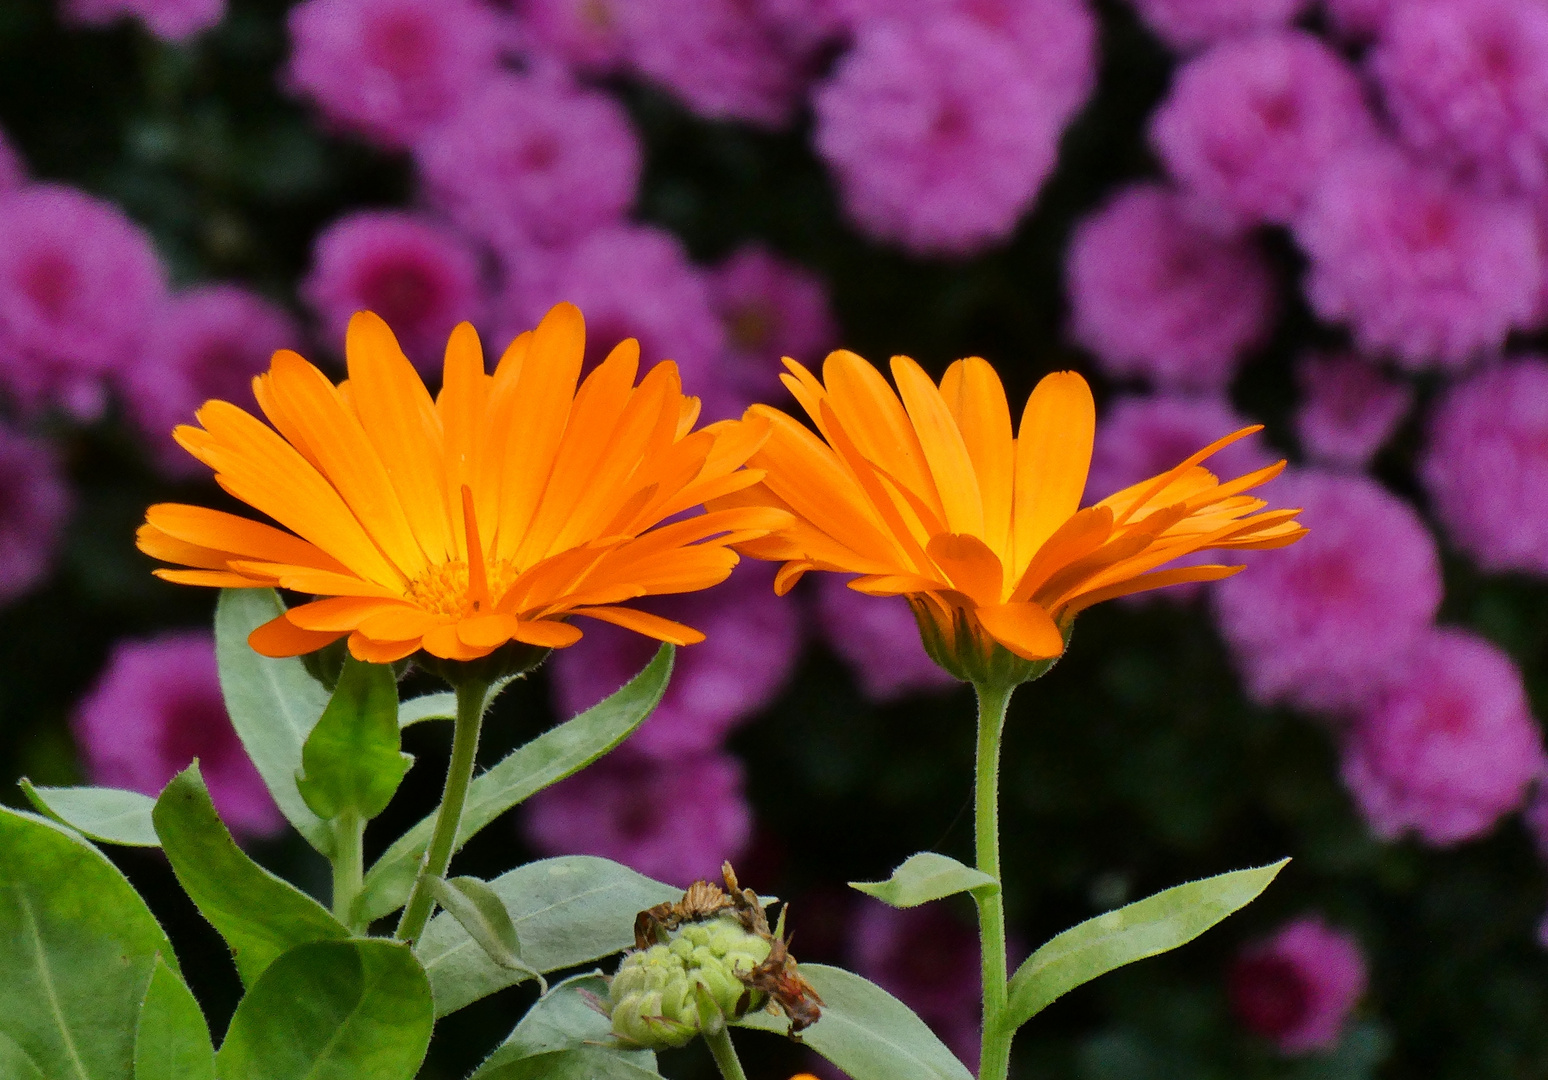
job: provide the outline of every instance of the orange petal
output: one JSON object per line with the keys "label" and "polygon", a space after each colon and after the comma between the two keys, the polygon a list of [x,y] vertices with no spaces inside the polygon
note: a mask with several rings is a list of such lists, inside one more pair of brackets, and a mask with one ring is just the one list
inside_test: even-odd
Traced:
{"label": "orange petal", "polygon": [[404,641],[423,637],[443,622],[422,609],[406,604],[381,605],[360,620],[357,628],[364,636],[377,641]]}
{"label": "orange petal", "polygon": [[970,597],[978,604],[996,604],[1000,603],[1003,584],[1003,572],[999,560],[984,542],[976,536],[956,534],[942,534],[931,539],[927,547],[928,556],[946,576],[952,587]]}
{"label": "orange petal", "polygon": [[546,619],[544,620],[522,620],[517,626],[512,635],[513,639],[541,647],[556,648],[568,647],[581,639],[583,631],[567,623]]}
{"label": "orange petal", "polygon": [[978,480],[964,440],[936,385],[916,362],[907,357],[899,356],[892,359],[892,371],[901,397],[922,448],[949,529],[953,532],[982,536],[984,532],[984,515]]}
{"label": "orange petal", "polygon": [[822,370],[829,403],[862,453],[872,462],[887,469],[903,487],[925,502],[934,518],[943,519],[945,515],[920,440],[898,396],[875,367],[857,355],[846,350],[837,350],[827,357]]}
{"label": "orange petal", "polygon": [[1010,551],[1015,455],[1010,413],[1003,386],[993,367],[980,357],[971,357],[952,363],[941,382],[941,393],[961,433],[978,480],[985,521],[984,538],[991,550],[1000,553]]}
{"label": "orange petal", "polygon": [[1061,655],[1064,649],[1063,638],[1051,617],[1041,606],[1035,603],[1011,603],[977,608],[973,613],[990,635],[1006,648],[1024,659],[1033,660],[1049,659]]}
{"label": "orange petal", "polygon": [[463,643],[458,634],[456,624],[444,624],[434,628],[424,635],[421,642],[421,647],[432,655],[442,659],[453,660],[473,660],[488,654],[493,649],[487,648],[481,649],[471,647]]}
{"label": "orange petal", "polygon": [[1115,598],[1183,583],[1221,580],[1242,571],[1246,566],[1202,565],[1146,573],[1119,583],[1076,595],[1064,604],[1060,615],[1068,618],[1098,603]]}
{"label": "orange petal", "polygon": [[221,588],[273,587],[274,581],[258,580],[231,572],[212,570],[178,570],[159,568],[152,571],[154,576],[173,583]]}
{"label": "orange petal", "polygon": [[247,640],[250,647],[261,655],[273,658],[282,658],[306,654],[329,645],[344,635],[340,632],[320,632],[303,629],[290,622],[284,614],[263,624],[250,633]]}
{"label": "orange petal", "polygon": [[793,589],[795,585],[809,570],[813,569],[813,564],[808,561],[790,561],[782,565],[775,575],[774,590],[777,595],[782,596],[786,595]]}
{"label": "orange petal", "polygon": [[518,628],[518,620],[512,615],[497,613],[478,617],[463,619],[457,623],[457,633],[463,644],[476,649],[495,649],[512,639]]}
{"label": "orange petal", "polygon": [[1043,544],[1080,508],[1092,452],[1095,424],[1095,408],[1088,383],[1076,372],[1056,372],[1044,377],[1031,394],[1023,411],[1016,446],[1014,514],[1014,559],[1008,573],[1020,577]]}
{"label": "orange petal", "polygon": [[183,504],[164,503],[153,505],[146,510],[146,521],[168,536],[201,547],[227,552],[235,556],[342,571],[346,568],[334,558],[313,544],[268,525],[214,509]]}
{"label": "orange petal", "polygon": [[403,607],[399,602],[372,598],[346,597],[331,597],[292,607],[286,615],[294,625],[305,630],[338,634],[357,629],[366,617],[387,607]]}
{"label": "orange petal", "polygon": [[368,638],[357,631],[350,635],[348,642],[349,651],[354,658],[363,662],[382,664],[393,663],[416,652],[422,646],[419,639],[399,642],[389,641],[379,641]]}
{"label": "orange petal", "polygon": [[662,641],[681,646],[696,644],[704,640],[704,635],[691,627],[648,613],[624,607],[575,608],[570,614],[586,616],[610,623]]}

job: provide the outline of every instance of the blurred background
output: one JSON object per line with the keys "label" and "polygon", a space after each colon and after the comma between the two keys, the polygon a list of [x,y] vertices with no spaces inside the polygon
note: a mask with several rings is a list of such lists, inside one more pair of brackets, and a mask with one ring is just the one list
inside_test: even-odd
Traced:
{"label": "blurred background", "polygon": [[[132,536],[149,502],[225,498],[168,435],[210,396],[252,405],[247,383],[277,347],[294,347],[338,375],[343,324],[358,307],[382,313],[433,385],[449,328],[470,318],[494,353],[560,298],[581,305],[597,352],[637,335],[648,360],[673,357],[712,418],[787,399],[777,379],[781,354],[812,365],[840,344],[876,362],[906,352],[934,372],[972,353],[994,362],[1017,409],[1041,374],[1074,367],[1096,387],[1100,423],[1087,503],[1162,469],[1247,422],[1265,428],[1214,459],[1223,475],[1289,458],[1268,498],[1304,508],[1310,537],[1223,584],[1105,606],[1081,616],[1068,658],[1014,700],[1006,742],[1004,836],[1012,936],[1022,952],[1075,922],[1183,880],[1294,856],[1263,899],[1184,950],[1107,976],[1050,1007],[1019,1038],[1015,1075],[1103,1080],[1548,1077],[1548,799],[1540,791],[1548,665],[1548,363],[1535,353],[1548,317],[1548,5],[1533,0],[445,0],[3,0],[0,35],[0,798],[20,806],[14,778],[156,790],[197,755],[223,815],[259,860],[321,894],[327,870],[275,812],[221,712],[209,628],[214,595],[153,580]],[[853,967],[908,1001],[969,1064],[976,1059],[977,956],[970,912],[949,902],[897,913],[845,889],[923,848],[971,858],[972,700],[926,661],[906,608],[813,576],[777,600],[767,565],[745,565],[719,590],[657,607],[710,635],[682,653],[664,706],[622,750],[491,827],[461,856],[460,872],[489,876],[543,854],[600,853],[681,885],[734,858],[744,882],[791,900],[796,955]],[[603,626],[504,695],[482,751],[487,762],[613,690],[649,658],[650,644]],[[228,957],[153,853],[113,853],[168,926],[218,1035],[240,991]],[[423,1076],[461,1078],[507,1033],[533,992],[516,988],[445,1020]],[[421,724],[406,736],[419,764],[367,844],[377,846],[434,806],[449,733]],[[798,1047],[750,1036],[743,1055],[759,1080],[818,1065]],[[711,1076],[697,1048],[662,1057],[669,1076]]]}

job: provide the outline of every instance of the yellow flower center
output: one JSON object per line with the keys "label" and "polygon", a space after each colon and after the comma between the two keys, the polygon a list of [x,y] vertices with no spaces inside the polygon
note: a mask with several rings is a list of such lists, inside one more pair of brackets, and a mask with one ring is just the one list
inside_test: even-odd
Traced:
{"label": "yellow flower center", "polygon": [[489,600],[486,604],[473,595],[470,585],[468,563],[462,560],[454,560],[430,567],[409,584],[405,598],[427,612],[443,617],[460,618],[489,613],[515,580],[519,572],[514,563],[508,560],[499,560],[486,564]]}

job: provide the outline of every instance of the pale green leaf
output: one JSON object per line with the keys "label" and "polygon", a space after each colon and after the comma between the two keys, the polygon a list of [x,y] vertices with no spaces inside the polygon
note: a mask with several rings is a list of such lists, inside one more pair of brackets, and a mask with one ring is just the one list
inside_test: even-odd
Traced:
{"label": "pale green leaf", "polygon": [[[590,1045],[606,1045],[613,1042],[610,1018],[591,1004],[597,1000],[605,1009],[609,984],[599,973],[577,975],[559,983],[532,1005],[508,1038],[468,1080],[487,1080],[505,1065],[527,1058]],[[619,1057],[653,1074],[656,1068],[653,1051],[616,1049]]]}
{"label": "pale green leaf", "polygon": [[196,1000],[179,975],[158,957],[139,1017],[134,1052],[134,1080],[214,1080],[214,1049],[207,1023]]}
{"label": "pale green leaf", "polygon": [[992,877],[949,857],[932,852],[920,852],[911,856],[895,869],[889,879],[879,882],[849,882],[851,887],[897,908],[909,908],[963,892],[998,891],[998,886]]}
{"label": "pale green leaf", "polygon": [[547,990],[546,980],[522,961],[518,935],[503,902],[490,886],[481,880],[473,877],[459,877],[451,879],[430,878],[430,885],[434,898],[470,935],[490,959],[501,967],[537,977],[545,994]]}
{"label": "pale green leaf", "polygon": [[326,821],[351,811],[360,822],[372,820],[386,808],[413,760],[401,752],[396,681],[390,666],[364,663],[349,657],[345,663],[327,707],[303,744],[302,771],[295,780],[307,807]]}
{"label": "pale green leaf", "polygon": [[476,1075],[479,1080],[648,1080],[660,1077],[654,1066],[641,1066],[633,1056],[603,1047],[578,1047],[510,1061],[486,1071],[480,1070]]}
{"label": "pale green leaf", "polygon": [[456,717],[456,694],[451,692],[441,692],[418,696],[402,702],[399,707],[398,722],[400,727],[407,727],[413,724],[429,720],[450,720]]}
{"label": "pale green leaf", "polygon": [[154,847],[160,845],[150,818],[155,799],[138,792],[101,787],[37,787],[24,777],[19,783],[28,800],[42,813],[69,826],[92,840],[119,845]]}

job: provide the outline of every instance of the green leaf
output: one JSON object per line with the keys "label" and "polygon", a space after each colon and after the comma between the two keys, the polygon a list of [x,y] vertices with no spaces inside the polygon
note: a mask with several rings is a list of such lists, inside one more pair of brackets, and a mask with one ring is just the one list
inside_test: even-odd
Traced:
{"label": "green leaf", "polygon": [[642,1066],[628,1054],[602,1047],[579,1047],[509,1061],[486,1071],[482,1068],[474,1075],[479,1080],[646,1080],[660,1075],[653,1066]]}
{"label": "green leaf", "polygon": [[454,719],[456,711],[456,696],[452,691],[422,695],[403,702],[399,705],[398,722],[400,727],[406,727],[426,720]]}
{"label": "green leaf", "polygon": [[94,847],[63,826],[31,814],[0,808],[0,1076],[23,1078],[35,1073],[50,1080],[124,1080],[132,1075],[136,1022],[158,955],[175,962],[169,942],[149,910],[117,868]]}
{"label": "green leaf", "polygon": [[368,821],[380,814],[390,801],[414,759],[401,751],[396,680],[389,666],[361,662],[347,657],[335,690],[323,714],[306,739],[302,753],[303,772],[296,776],[297,787],[308,807],[321,818],[330,820],[352,810],[360,821]]}
{"label": "green leaf", "polygon": [[[468,1080],[486,1080],[510,1063],[563,1050],[608,1043],[613,1040],[610,1019],[591,1005],[591,1000],[607,1001],[608,981],[597,972],[572,977],[556,985],[530,1008],[508,1038]],[[651,1074],[657,1069],[653,1051],[615,1049],[615,1055]]]}
{"label": "green leaf", "polygon": [[998,891],[998,886],[992,877],[949,857],[932,852],[919,852],[905,860],[885,882],[849,882],[851,887],[897,908],[909,908],[963,892]]}
{"label": "green leaf", "polygon": [[[579,771],[618,745],[648,717],[665,691],[673,665],[674,647],[663,644],[652,661],[625,686],[600,703],[519,748],[471,783],[456,843],[457,848],[507,810],[541,790]],[[390,913],[406,901],[434,826],[434,815],[428,816],[392,844],[367,873],[354,913],[357,922],[365,924]]]}
{"label": "green leaf", "polygon": [[1009,1019],[1018,1027],[1066,992],[1126,964],[1175,949],[1195,938],[1260,895],[1289,859],[1268,866],[1236,871],[1180,885],[1086,921],[1048,941],[1021,965],[1009,982]]}
{"label": "green leaf", "polygon": [[543,993],[548,993],[546,980],[521,960],[521,948],[517,933],[503,902],[488,884],[474,877],[460,877],[451,879],[432,878],[429,885],[436,900],[470,935],[490,959],[503,968],[532,975],[538,979]]}
{"label": "green leaf", "polygon": [[[856,1080],[972,1080],[972,1075],[917,1015],[881,988],[846,970],[818,964],[800,964],[800,971],[824,1001],[820,1020],[801,1034],[803,1042]],[[789,1021],[761,1010],[749,1013],[737,1026],[786,1034]]]}
{"label": "green leaf", "polygon": [[196,763],[169,782],[156,803],[153,815],[156,831],[182,887],[202,913],[229,944],[244,985],[252,987],[267,966],[286,950],[304,943],[349,937],[349,932],[325,908],[287,882],[259,866],[238,847],[216,813]]}
{"label": "green leaf", "polygon": [[138,792],[100,787],[36,787],[25,777],[18,782],[29,801],[42,813],[96,841],[120,845],[154,847],[160,845],[150,818],[155,799]]}
{"label": "green leaf", "polygon": [[320,853],[331,856],[334,845],[333,831],[305,803],[295,783],[305,741],[329,702],[328,691],[308,673],[300,658],[274,659],[261,656],[246,643],[250,632],[286,610],[275,591],[265,589],[223,589],[216,611],[215,630],[218,666],[226,708],[243,745],[283,814]]}
{"label": "green leaf", "polygon": [[377,939],[355,939],[347,941],[317,942],[296,947],[274,961],[238,1005],[216,1059],[216,1075],[223,1080],[412,1080],[426,1055],[434,1022],[430,989],[424,973],[406,944]]}
{"label": "green leaf", "polygon": [[134,1053],[134,1080],[214,1080],[214,1050],[208,1026],[196,1000],[182,979],[162,959],[158,957],[139,1017]]}
{"label": "green leaf", "polygon": [[[679,899],[683,892],[608,860],[589,856],[567,856],[530,863],[503,874],[488,884],[505,906],[521,942],[523,962],[536,971],[549,972],[588,963],[633,945],[633,922],[638,912],[661,902]],[[437,1016],[442,1016],[525,978],[524,974],[497,965],[454,918],[444,913],[431,920],[418,949],[434,989]]]}

